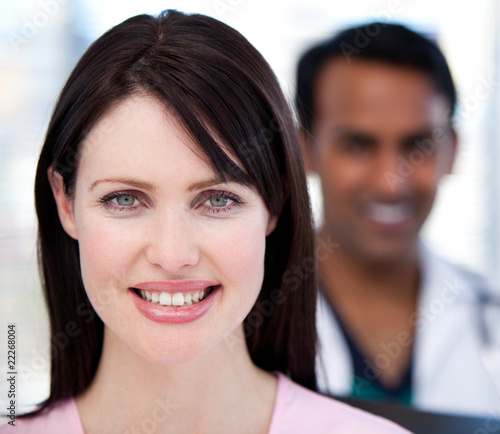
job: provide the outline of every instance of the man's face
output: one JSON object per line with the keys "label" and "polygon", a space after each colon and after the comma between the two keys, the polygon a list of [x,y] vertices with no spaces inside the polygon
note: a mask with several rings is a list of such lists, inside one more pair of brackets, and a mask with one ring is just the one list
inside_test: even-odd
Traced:
{"label": "man's face", "polygon": [[386,262],[396,261],[411,253],[416,245],[419,231],[431,209],[439,182],[443,175],[450,172],[455,154],[456,138],[449,124],[449,105],[443,96],[437,93],[430,78],[422,72],[372,61],[353,61],[349,63],[342,58],[330,60],[320,69],[315,88],[313,135],[304,139],[309,168],[320,176],[323,190],[325,230],[354,254],[368,261]]}

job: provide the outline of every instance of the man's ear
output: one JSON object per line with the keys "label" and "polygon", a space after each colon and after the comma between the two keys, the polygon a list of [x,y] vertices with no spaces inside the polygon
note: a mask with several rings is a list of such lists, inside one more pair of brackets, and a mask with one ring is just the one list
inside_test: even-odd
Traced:
{"label": "man's ear", "polygon": [[444,163],[446,164],[445,168],[445,172],[446,174],[450,174],[451,173],[453,169],[454,163],[456,159],[458,147],[458,136],[456,130],[452,127],[450,132],[451,138],[451,144],[450,142],[451,149],[449,154],[448,155],[448,160]]}
{"label": "man's ear", "polygon": [[47,172],[48,177],[57,206],[59,218],[65,231],[68,235],[76,240],[78,237],[74,219],[73,204],[73,200],[67,195],[65,191],[63,179],[61,175],[50,167]]}
{"label": "man's ear", "polygon": [[301,128],[299,131],[299,142],[304,162],[306,173],[314,172],[314,168],[312,162],[312,146],[310,134]]}

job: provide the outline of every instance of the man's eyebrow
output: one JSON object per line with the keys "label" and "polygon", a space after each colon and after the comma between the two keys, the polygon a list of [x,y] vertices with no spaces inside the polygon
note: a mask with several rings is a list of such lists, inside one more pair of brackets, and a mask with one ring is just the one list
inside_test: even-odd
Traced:
{"label": "man's eyebrow", "polygon": [[413,132],[408,134],[401,138],[400,143],[413,143],[416,141],[429,140],[427,139],[436,140],[438,142],[443,139],[444,136],[448,136],[452,129],[446,129],[441,132],[438,137],[434,137],[436,136],[435,132],[433,128],[424,128],[420,130],[416,130]]}
{"label": "man's eyebrow", "polygon": [[338,126],[340,127],[336,127],[330,128],[328,130],[328,134],[334,137],[347,136],[357,136],[370,137],[374,136],[370,133],[358,128],[346,126]]}
{"label": "man's eyebrow", "polygon": [[126,178],[121,178],[110,178],[100,179],[93,182],[92,183],[89,188],[89,192],[93,190],[96,186],[102,183],[118,183],[125,184],[130,186],[148,191],[153,191],[157,188],[152,184],[148,182],[142,181]]}
{"label": "man's eyebrow", "polygon": [[409,140],[410,139],[422,137],[432,137],[433,135],[433,128],[421,128],[423,129],[415,130],[405,135],[405,138]]}
{"label": "man's eyebrow", "polygon": [[332,132],[331,137],[338,140],[338,139],[353,138],[359,139],[370,142],[376,142],[378,138],[372,134],[359,129],[349,128],[340,128]]}

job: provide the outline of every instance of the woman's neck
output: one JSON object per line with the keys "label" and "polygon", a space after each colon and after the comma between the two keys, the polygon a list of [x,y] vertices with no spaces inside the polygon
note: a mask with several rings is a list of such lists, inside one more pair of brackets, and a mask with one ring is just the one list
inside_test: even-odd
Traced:
{"label": "woman's neck", "polygon": [[276,392],[276,380],[274,376],[258,368],[252,363],[247,349],[242,330],[238,330],[207,353],[188,363],[166,366],[152,363],[144,359],[127,346],[109,329],[105,328],[102,356],[97,373],[89,389],[81,396],[75,399],[86,434],[97,432],[141,432],[145,431],[159,433],[199,432],[210,433],[239,432],[266,433],[271,419]]}

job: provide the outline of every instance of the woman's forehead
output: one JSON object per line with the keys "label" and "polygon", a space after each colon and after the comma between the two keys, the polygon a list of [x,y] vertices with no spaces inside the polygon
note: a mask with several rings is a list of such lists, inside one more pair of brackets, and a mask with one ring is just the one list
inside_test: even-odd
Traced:
{"label": "woman's forehead", "polygon": [[[206,151],[193,137],[193,135],[179,118],[176,112],[165,102],[147,93],[140,93],[119,101],[115,102],[96,122],[84,138],[83,145],[91,145],[97,143],[101,144],[103,140],[113,139],[113,136],[119,136],[126,131],[137,131],[146,138],[151,136],[162,128],[163,124],[167,124],[170,134],[181,140],[202,158],[206,159]],[[242,167],[241,161],[237,158],[231,148],[214,130],[206,121],[200,121],[204,129],[214,142],[233,162]]]}
{"label": "woman's forehead", "polygon": [[[223,171],[215,171],[206,151],[200,144],[196,143],[172,111],[156,98],[149,95],[134,95],[116,104],[99,119],[83,140],[80,163],[86,171],[108,172],[112,177],[119,177],[125,172],[133,172],[139,170],[161,174],[166,168],[170,172],[179,174],[193,172],[189,169],[195,168],[205,176],[224,180]],[[243,170],[241,162],[229,152],[229,147],[221,144],[221,140],[214,139],[214,143],[236,166]]]}

